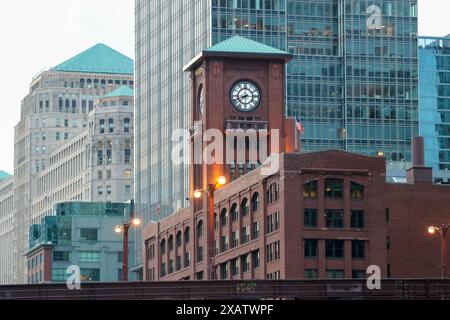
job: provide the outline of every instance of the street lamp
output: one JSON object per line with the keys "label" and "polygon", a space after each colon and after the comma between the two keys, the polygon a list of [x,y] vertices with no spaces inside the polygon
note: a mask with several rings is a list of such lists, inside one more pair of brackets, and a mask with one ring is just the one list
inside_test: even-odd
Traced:
{"label": "street lamp", "polygon": [[215,256],[214,239],[214,234],[215,228],[214,221],[215,201],[214,199],[215,193],[220,187],[226,185],[227,181],[226,177],[220,176],[214,184],[209,184],[207,190],[194,190],[194,198],[197,199],[203,198],[202,197],[205,192],[208,196],[209,202],[207,215],[208,217],[208,224],[207,222],[208,234],[208,269],[209,279],[211,280],[215,279],[214,256]]}
{"label": "street lamp", "polygon": [[428,233],[432,235],[436,234],[438,232],[440,233],[441,243],[441,263],[440,267],[441,271],[441,278],[445,280],[446,274],[446,258],[447,260],[446,253],[446,236],[449,228],[449,224],[444,224],[440,227],[438,227],[430,226],[428,229]]}
{"label": "street lamp", "polygon": [[122,279],[124,282],[128,282],[128,254],[129,230],[131,226],[135,227],[135,228],[139,227],[142,223],[142,221],[138,218],[133,218],[127,223],[122,224],[115,227],[115,231],[118,235],[119,234],[123,233],[123,266]]}

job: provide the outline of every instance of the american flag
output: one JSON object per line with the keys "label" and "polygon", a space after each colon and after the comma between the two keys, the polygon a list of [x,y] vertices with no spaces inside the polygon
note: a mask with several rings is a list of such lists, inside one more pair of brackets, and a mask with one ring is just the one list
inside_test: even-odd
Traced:
{"label": "american flag", "polygon": [[298,117],[297,116],[296,123],[296,127],[299,133],[302,135],[304,134],[305,130],[300,118]]}

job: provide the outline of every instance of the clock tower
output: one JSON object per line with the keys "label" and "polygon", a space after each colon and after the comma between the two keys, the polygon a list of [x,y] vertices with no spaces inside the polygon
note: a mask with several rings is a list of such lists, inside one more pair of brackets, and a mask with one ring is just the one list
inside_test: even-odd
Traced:
{"label": "clock tower", "polygon": [[[255,143],[249,142],[249,136],[257,135],[257,140],[267,139],[267,154],[296,151],[295,120],[285,118],[285,64],[293,58],[289,53],[240,36],[236,36],[203,51],[186,66],[185,71],[191,72],[192,88],[192,109],[191,150],[204,151],[208,144],[204,141],[211,129],[223,133],[223,153],[215,155],[214,164],[201,163],[191,154],[191,190],[204,189],[208,184],[213,183],[218,176],[225,176],[228,181],[232,181],[256,168],[265,160],[260,157],[260,142]],[[228,139],[238,132],[246,136],[242,147],[242,157],[238,156],[239,142]],[[253,147],[258,159],[249,154]],[[200,141],[201,149],[195,144]],[[233,146],[229,146],[230,140]]]}
{"label": "clock tower", "polygon": [[[207,247],[204,270],[207,274],[206,279],[214,279],[215,253],[214,193],[219,177],[225,177],[228,182],[235,180],[262,165],[266,166],[268,157],[274,154],[296,151],[296,138],[295,119],[285,119],[285,65],[293,57],[286,52],[242,37],[236,36],[203,51],[186,66],[185,71],[191,72],[192,96],[192,124],[190,132],[191,145],[190,184],[191,213],[193,223],[192,228],[201,220],[206,221],[206,243],[197,243],[198,247]],[[195,251],[195,256],[204,254]]]}

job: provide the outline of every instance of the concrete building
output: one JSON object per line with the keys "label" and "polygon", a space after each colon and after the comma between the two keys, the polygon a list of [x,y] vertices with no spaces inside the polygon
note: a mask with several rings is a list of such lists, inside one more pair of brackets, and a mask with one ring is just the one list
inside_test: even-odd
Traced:
{"label": "concrete building", "polygon": [[[33,208],[35,199],[39,198],[38,194],[43,190],[38,188],[38,177],[57,161],[51,156],[71,139],[83,133],[88,127],[88,117],[98,99],[122,85],[133,86],[133,61],[129,58],[103,44],[98,44],[76,56],[48,70],[42,71],[31,81],[29,94],[22,100],[21,119],[15,129],[14,186],[15,233],[17,250],[15,268],[17,272],[17,282],[21,283],[26,281],[25,263],[23,254],[27,249],[28,229],[34,218],[40,217],[45,210]],[[58,196],[58,200],[71,200],[74,195],[67,192]],[[51,207],[54,203],[46,203],[45,207]],[[78,181],[78,188],[83,185]],[[73,181],[67,181],[71,186]],[[89,177],[82,177],[89,180]],[[64,156],[69,156],[67,152]],[[62,179],[62,175],[57,178]]]}
{"label": "concrete building", "polygon": [[66,142],[49,154],[49,163],[46,169],[36,175],[37,191],[32,201],[31,214],[32,223],[37,225],[45,216],[52,215],[54,203],[69,201],[102,202],[117,202],[122,203],[133,199],[133,111],[134,105],[133,90],[127,86],[122,86],[96,101],[94,108],[88,115],[86,126],[80,134]]}
{"label": "concrete building", "polygon": [[16,255],[17,253],[14,241],[14,191],[13,184],[14,178],[8,174],[2,171],[0,174],[0,284],[15,284],[17,279],[15,271],[16,261]]}
{"label": "concrete building", "polygon": [[433,168],[435,182],[450,184],[450,74],[450,37],[419,37],[419,61],[420,71],[419,75],[420,113],[420,133],[425,139],[426,150],[425,155],[425,159],[426,165]]}
{"label": "concrete building", "polygon": [[[70,274],[65,273],[68,267],[74,265],[81,268],[81,282],[114,282],[122,280],[123,246],[123,237],[114,232],[115,227],[129,221],[130,209],[129,204],[111,203],[89,203],[71,202],[69,203],[61,203],[55,206],[55,215],[45,217],[40,224],[32,225],[30,229],[29,249],[26,253],[27,263],[27,273],[28,283],[32,284],[50,282],[65,282]],[[133,241],[130,241],[130,248],[133,248]]]}

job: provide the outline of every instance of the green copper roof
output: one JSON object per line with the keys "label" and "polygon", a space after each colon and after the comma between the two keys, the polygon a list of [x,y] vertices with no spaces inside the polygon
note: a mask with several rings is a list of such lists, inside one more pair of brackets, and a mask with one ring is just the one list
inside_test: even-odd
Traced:
{"label": "green copper roof", "polygon": [[250,59],[282,59],[286,61],[291,60],[293,56],[289,53],[284,51],[264,44],[241,36],[235,36],[204,50],[187,64],[184,68],[184,71],[192,71],[207,57],[223,57],[239,59],[239,58]]}
{"label": "green copper roof", "polygon": [[109,74],[133,74],[133,60],[104,44],[98,44],[94,46],[68,60],[52,68],[53,71],[76,72],[81,72]]}
{"label": "green copper roof", "polygon": [[205,52],[236,53],[260,54],[281,55],[287,55],[290,54],[286,52],[259,42],[254,41],[244,37],[238,36],[234,36],[211,47],[205,50]]}
{"label": "green copper roof", "polygon": [[133,89],[132,89],[128,86],[124,85],[113,91],[104,96],[104,98],[118,97],[122,97],[124,96],[129,97],[133,97],[134,96]]}
{"label": "green copper roof", "polygon": [[0,171],[0,180],[4,180],[9,178],[12,176],[4,171]]}

